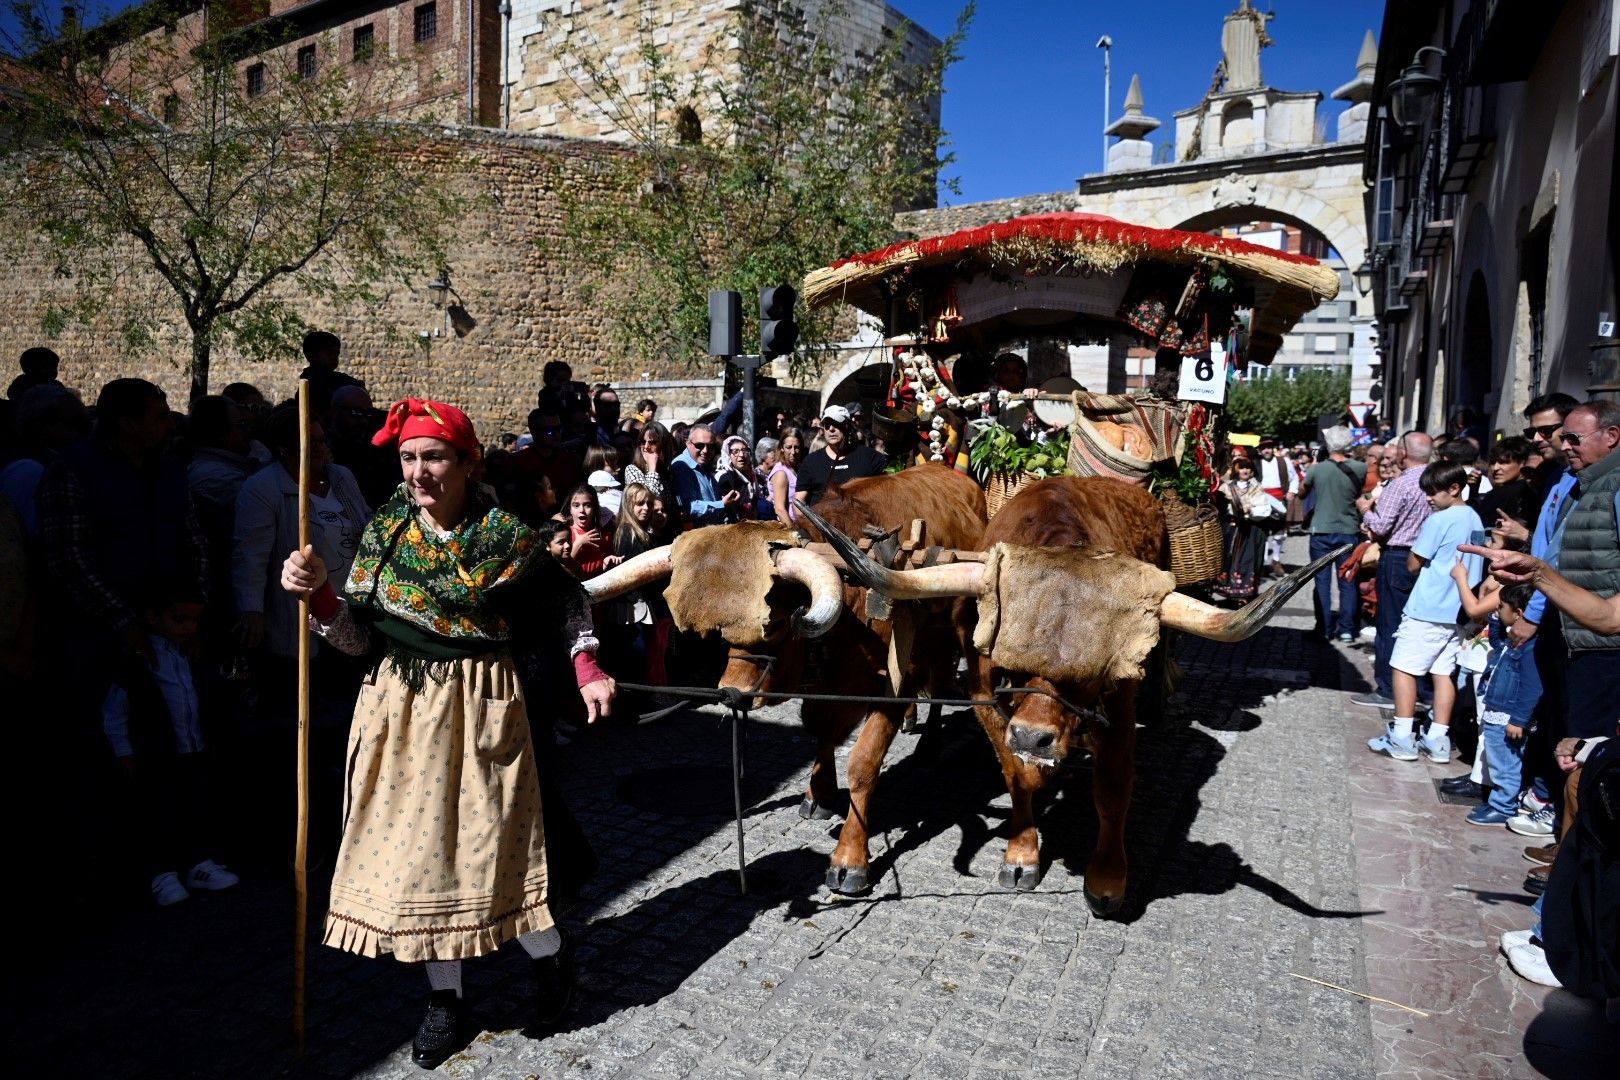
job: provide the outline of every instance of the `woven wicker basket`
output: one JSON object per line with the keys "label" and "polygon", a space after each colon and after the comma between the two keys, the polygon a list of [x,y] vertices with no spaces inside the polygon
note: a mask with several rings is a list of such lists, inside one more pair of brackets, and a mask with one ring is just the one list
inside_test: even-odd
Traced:
{"label": "woven wicker basket", "polygon": [[1161,497],[1170,541],[1171,568],[1179,585],[1196,584],[1215,579],[1224,567],[1224,539],[1216,509],[1209,505],[1195,506],[1187,504],[1171,491]]}
{"label": "woven wicker basket", "polygon": [[1001,508],[1022,490],[1039,479],[1033,472],[1022,472],[1017,474],[993,473],[985,490],[987,518],[993,518]]}

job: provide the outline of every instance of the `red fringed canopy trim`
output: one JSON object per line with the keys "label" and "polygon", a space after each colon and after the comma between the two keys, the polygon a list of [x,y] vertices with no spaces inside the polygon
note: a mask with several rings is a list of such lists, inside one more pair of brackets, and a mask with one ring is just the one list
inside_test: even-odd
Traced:
{"label": "red fringed canopy trim", "polygon": [[1090,241],[1109,243],[1153,253],[1196,251],[1216,255],[1248,254],[1306,265],[1318,264],[1313,258],[1199,232],[1139,226],[1103,215],[1077,212],[1056,212],[1015,218],[941,236],[902,242],[871,252],[855,255],[832,264],[832,269],[852,264],[876,266],[907,255],[921,263],[960,254],[1017,238],[1039,239],[1061,244]]}

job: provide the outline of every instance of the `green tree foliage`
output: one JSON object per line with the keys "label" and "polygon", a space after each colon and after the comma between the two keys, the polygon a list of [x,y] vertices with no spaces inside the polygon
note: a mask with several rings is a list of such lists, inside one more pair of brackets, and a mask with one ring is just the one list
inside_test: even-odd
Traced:
{"label": "green tree foliage", "polygon": [[[850,58],[838,43],[848,33],[839,4],[826,3],[809,19],[788,3],[752,2],[739,9],[730,40],[717,43],[697,66],[676,58],[650,18],[641,25],[639,54],[632,65],[606,53],[593,34],[589,9],[581,6],[566,24],[564,66],[606,122],[627,135],[635,151],[616,162],[609,186],[622,197],[604,199],[575,191],[564,196],[571,245],[589,273],[588,294],[605,314],[618,348],[627,356],[697,367],[713,364],[707,355],[707,293],[714,289],[738,289],[751,316],[759,286],[798,283],[807,271],[848,255],[893,242],[895,210],[933,204],[940,172],[950,164],[936,108],[945,70],[955,58],[972,16],[971,3],[959,17],[954,33],[926,58],[906,56],[906,27],[897,28],[873,53]],[[802,332],[794,366],[816,365],[817,347],[834,339],[832,310],[798,314]],[[734,65],[723,51],[729,46],[737,51]]]}
{"label": "green tree foliage", "polygon": [[1329,414],[1338,415],[1346,411],[1349,400],[1349,374],[1344,372],[1307,371],[1290,380],[1278,374],[1231,384],[1226,405],[1226,419],[1231,430],[1273,436],[1283,439],[1311,439],[1316,437],[1318,417]]}
{"label": "green tree foliage", "polygon": [[[16,31],[0,42],[0,75],[8,97],[0,126],[0,208],[8,241],[37,256],[42,247],[57,264],[56,299],[45,316],[46,332],[108,316],[103,304],[110,294],[124,300],[116,316],[127,349],[148,347],[179,313],[189,334],[191,396],[207,393],[212,348],[226,340],[250,358],[294,355],[305,324],[279,287],[294,278],[301,293],[340,305],[367,301],[378,284],[436,265],[458,200],[430,180],[412,152],[425,133],[418,126],[357,119],[371,102],[384,101],[412,58],[374,55],[356,64],[329,62],[312,74],[285,45],[292,31],[272,19],[244,25],[228,0],[143,5],[91,29],[56,21],[54,4],[13,4]],[[333,40],[322,49],[328,58],[341,55]]]}

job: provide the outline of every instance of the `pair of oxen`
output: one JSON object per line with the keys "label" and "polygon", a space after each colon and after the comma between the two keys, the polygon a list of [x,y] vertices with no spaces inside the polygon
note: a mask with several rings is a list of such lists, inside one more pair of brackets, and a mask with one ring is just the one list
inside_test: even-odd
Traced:
{"label": "pair of oxen", "polygon": [[[959,656],[967,656],[968,690],[982,704],[974,710],[997,755],[1012,801],[1010,835],[998,881],[1008,888],[1034,889],[1043,873],[1032,799],[1076,747],[1094,754],[1093,795],[1099,822],[1097,846],[1085,871],[1084,896],[1099,916],[1120,912],[1128,887],[1124,827],[1133,785],[1138,696],[1163,627],[1228,642],[1248,637],[1329,558],[1300,569],[1246,608],[1226,612],[1176,591],[1160,502],[1141,488],[1113,479],[1061,477],[1039,481],[1015,496],[987,526],[983,493],[971,479],[941,465],[849,482],[803,513],[801,528],[749,522],[693,530],[584,584],[596,602],[668,577],[665,595],[678,628],[721,635],[732,648],[720,686],[746,691],[792,691],[900,698],[949,695]],[[853,895],[869,888],[868,828],[873,790],[887,750],[908,710],[906,701],[878,704],[806,701],[800,715],[819,743],[801,816],[829,817],[838,792],[833,754],[852,731],[861,730],[848,765],[849,807],[826,879],[830,889]],[[891,533],[921,519],[933,544],[974,553],[966,559],[913,569],[888,568],[863,551],[851,536]],[[836,560],[807,549],[816,540],[832,545]]]}

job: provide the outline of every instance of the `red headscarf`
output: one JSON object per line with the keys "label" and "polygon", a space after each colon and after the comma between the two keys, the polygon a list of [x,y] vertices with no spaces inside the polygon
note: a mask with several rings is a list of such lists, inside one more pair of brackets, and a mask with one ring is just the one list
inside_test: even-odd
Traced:
{"label": "red headscarf", "polygon": [[445,441],[464,453],[475,453],[480,447],[472,424],[464,412],[453,406],[430,400],[415,398],[406,398],[398,401],[389,409],[384,425],[372,438],[373,445],[382,446],[419,437],[429,437]]}

